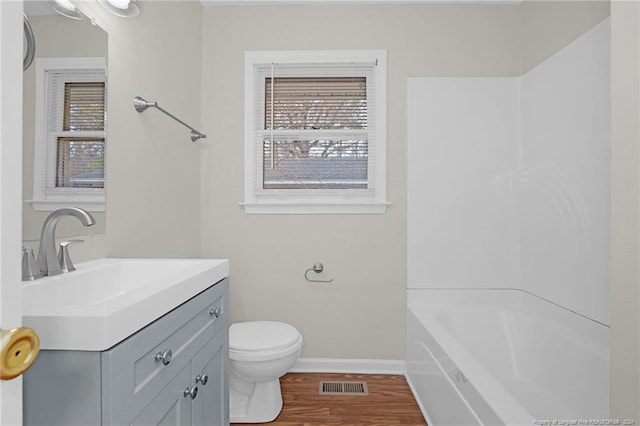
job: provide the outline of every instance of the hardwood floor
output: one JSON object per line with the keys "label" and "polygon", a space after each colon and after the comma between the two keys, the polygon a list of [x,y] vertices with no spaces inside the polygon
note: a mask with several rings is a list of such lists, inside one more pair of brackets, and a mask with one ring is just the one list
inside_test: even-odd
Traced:
{"label": "hardwood floor", "polygon": [[[273,422],[261,424],[272,426],[333,426],[342,425],[391,426],[400,425],[423,426],[427,425],[404,377],[400,375],[378,375],[303,373],[288,373],[280,379],[284,404],[282,412]],[[318,388],[320,380],[337,381],[367,381],[369,396],[352,396],[318,395]]]}

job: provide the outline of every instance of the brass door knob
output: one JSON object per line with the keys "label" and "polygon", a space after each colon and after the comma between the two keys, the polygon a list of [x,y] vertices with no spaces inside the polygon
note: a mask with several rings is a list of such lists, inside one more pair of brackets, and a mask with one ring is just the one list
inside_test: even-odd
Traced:
{"label": "brass door knob", "polygon": [[37,357],[39,350],[39,338],[33,329],[24,327],[8,330],[0,330],[0,345],[1,349],[0,356],[0,380],[10,380],[24,373],[30,367]]}

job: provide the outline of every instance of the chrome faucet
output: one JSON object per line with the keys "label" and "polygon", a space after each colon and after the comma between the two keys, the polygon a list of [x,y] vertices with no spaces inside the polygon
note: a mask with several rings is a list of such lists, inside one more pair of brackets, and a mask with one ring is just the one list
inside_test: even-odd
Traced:
{"label": "chrome faucet", "polygon": [[95,224],[95,221],[91,214],[81,208],[73,207],[68,207],[53,211],[45,220],[42,227],[38,255],[36,263],[41,273],[45,276],[51,276],[63,273],[56,251],[55,242],[55,232],[57,223],[60,218],[66,216],[73,216],[80,220],[84,226],[91,226]]}

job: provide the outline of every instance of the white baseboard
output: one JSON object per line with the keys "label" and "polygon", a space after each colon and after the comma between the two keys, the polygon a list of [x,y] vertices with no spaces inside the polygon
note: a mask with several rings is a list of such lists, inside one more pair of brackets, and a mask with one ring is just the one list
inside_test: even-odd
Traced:
{"label": "white baseboard", "polygon": [[357,359],[308,358],[300,358],[289,372],[310,373],[332,373],[355,374],[396,374],[405,375],[406,371],[406,364],[404,360]]}

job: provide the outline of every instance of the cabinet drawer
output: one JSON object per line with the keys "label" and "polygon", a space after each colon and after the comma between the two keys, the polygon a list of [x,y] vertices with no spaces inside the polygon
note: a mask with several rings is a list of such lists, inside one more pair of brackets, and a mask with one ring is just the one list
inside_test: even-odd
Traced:
{"label": "cabinet drawer", "polygon": [[109,350],[102,354],[103,392],[103,421],[107,424],[128,424],[176,375],[227,321],[226,308],[223,304],[227,286],[227,279],[225,279],[176,308]]}

